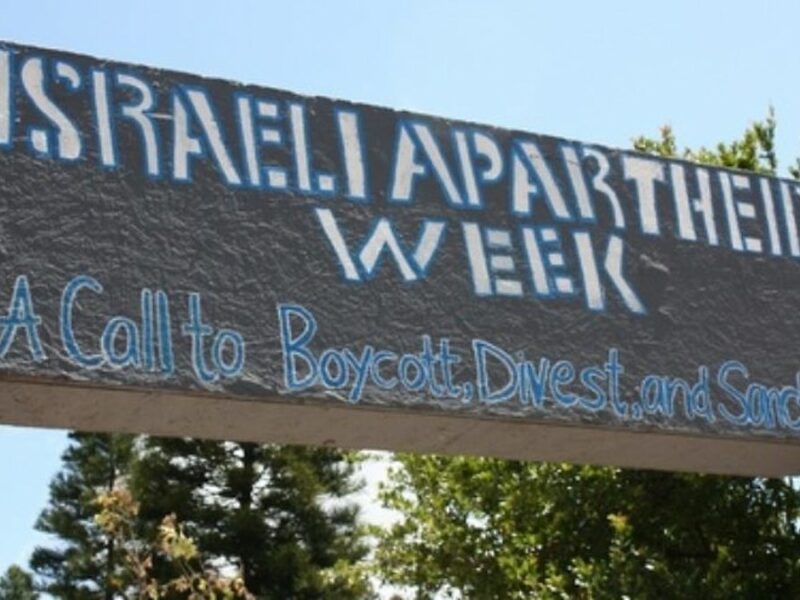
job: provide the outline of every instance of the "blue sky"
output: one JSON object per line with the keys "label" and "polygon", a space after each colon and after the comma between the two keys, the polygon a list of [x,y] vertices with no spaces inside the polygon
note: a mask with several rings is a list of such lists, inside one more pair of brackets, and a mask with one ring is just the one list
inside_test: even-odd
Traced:
{"label": "blue sky", "polygon": [[[778,124],[777,148],[782,170],[800,154],[800,84],[796,75],[800,59],[800,44],[796,40],[800,3],[790,0],[761,3],[732,0],[705,2],[679,0],[666,3],[629,2],[420,0],[401,2],[336,1],[224,2],[149,0],[133,2],[43,1],[5,2],[0,20],[0,40],[82,52],[106,58],[192,72],[312,94],[331,96],[621,147],[638,134],[655,134],[660,124],[671,123],[681,145],[708,145],[737,137],[750,121],[763,117],[771,104],[776,109]],[[57,469],[66,438],[63,432],[0,427],[0,570],[25,558],[38,539],[31,527],[47,496],[48,482]]]}

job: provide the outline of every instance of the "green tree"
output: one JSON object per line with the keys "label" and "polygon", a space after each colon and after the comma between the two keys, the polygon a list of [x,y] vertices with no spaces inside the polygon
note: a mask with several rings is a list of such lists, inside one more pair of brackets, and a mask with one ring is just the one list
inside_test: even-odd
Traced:
{"label": "green tree", "polygon": [[[132,592],[141,595],[141,568],[132,568],[131,559],[136,548],[153,548],[163,537],[165,519],[177,519],[197,548],[190,561],[202,567],[195,581],[204,582],[203,569],[236,568],[242,575],[243,583],[257,598],[349,600],[371,598],[371,586],[362,560],[368,551],[361,526],[357,523],[358,509],[347,497],[361,486],[355,477],[356,456],[342,451],[239,443],[72,433],[71,443],[63,456],[63,470],[52,480],[49,506],[42,512],[36,527],[58,539],[50,546],[37,548],[30,559],[40,589],[59,598],[82,600],[129,597]],[[186,564],[161,551],[148,558],[147,576],[153,578],[152,589],[171,588],[164,597],[189,598],[169,582],[182,581]],[[112,510],[100,500],[121,499],[125,493],[136,510],[129,512],[122,537],[112,517],[128,513]]]}
{"label": "green tree", "polygon": [[800,536],[798,530],[800,495],[782,480],[761,480],[516,462],[490,459],[400,456],[401,467],[384,493],[385,505],[402,512],[403,519],[384,533],[376,556],[381,573],[388,582],[416,587],[419,598],[430,598],[442,590],[457,593],[454,597],[485,599],[544,598],[788,598],[800,595]]}
{"label": "green tree", "polygon": [[[719,142],[714,149],[702,147],[697,150],[686,148],[679,151],[674,133],[669,125],[661,127],[658,139],[641,136],[633,140],[634,149],[667,158],[680,157],[694,162],[755,172],[770,175],[777,174],[778,164],[775,148],[776,121],[773,108],[770,108],[764,120],[753,122],[743,133],[741,139],[729,143]],[[790,168],[790,173],[796,177],[794,168]]]}
{"label": "green tree", "polygon": [[18,565],[13,565],[8,568],[6,572],[0,580],[0,600],[37,600],[39,596],[35,591],[32,576]]}
{"label": "green tree", "polygon": [[[418,598],[432,598],[437,592],[474,599],[555,598],[800,598],[800,495],[790,481],[665,473],[469,458],[399,455],[399,466],[382,493],[383,504],[402,513],[399,522],[381,533],[375,561],[385,581],[415,587]],[[664,126],[659,137],[634,140],[635,149],[664,156],[678,156],[705,163],[772,174],[778,169],[774,148],[775,120],[771,110],[766,119],[749,126],[740,140],[707,149],[679,151],[672,129]]]}
{"label": "green tree", "polygon": [[55,597],[80,600],[104,598],[110,600],[126,583],[120,579],[121,558],[116,550],[114,540],[105,534],[94,522],[98,509],[96,498],[99,493],[111,491],[123,483],[129,469],[133,450],[133,439],[129,436],[102,434],[70,433],[71,443],[62,456],[63,468],[50,484],[50,504],[41,514],[36,524],[38,530],[58,538],[58,542],[52,547],[37,547],[31,558],[31,567],[38,576],[37,587]]}
{"label": "green tree", "polygon": [[[368,550],[357,522],[357,507],[346,498],[359,487],[354,478],[355,456],[335,450],[273,446],[244,443],[149,438],[145,443],[134,472],[132,488],[140,505],[140,520],[143,527],[151,528],[173,513],[197,543],[200,554],[207,561],[222,561],[236,566],[241,572],[247,589],[257,597],[265,599],[319,599],[344,600],[369,597],[370,589],[366,575],[359,563]],[[170,576],[168,565],[156,565],[164,577]],[[149,538],[152,534],[145,531],[142,535]]]}

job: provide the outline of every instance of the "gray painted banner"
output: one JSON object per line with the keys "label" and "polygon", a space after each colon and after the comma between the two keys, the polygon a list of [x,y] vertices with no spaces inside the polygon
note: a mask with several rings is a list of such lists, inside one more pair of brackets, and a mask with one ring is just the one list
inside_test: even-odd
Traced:
{"label": "gray painted banner", "polygon": [[794,182],[516,131],[466,123],[9,44],[0,44],[0,421],[9,423],[379,448],[453,452],[687,470],[773,475],[800,471],[800,186]]}

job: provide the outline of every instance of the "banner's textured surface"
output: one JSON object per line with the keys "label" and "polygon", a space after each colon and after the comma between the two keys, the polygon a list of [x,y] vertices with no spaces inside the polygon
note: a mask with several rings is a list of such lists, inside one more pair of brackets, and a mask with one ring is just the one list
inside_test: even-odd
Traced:
{"label": "banner's textured surface", "polygon": [[0,44],[0,188],[0,362],[5,376],[94,385],[211,392],[219,396],[344,405],[609,428],[791,442],[800,432],[800,261],[800,190],[796,183],[525,133],[92,59],[86,56]]}

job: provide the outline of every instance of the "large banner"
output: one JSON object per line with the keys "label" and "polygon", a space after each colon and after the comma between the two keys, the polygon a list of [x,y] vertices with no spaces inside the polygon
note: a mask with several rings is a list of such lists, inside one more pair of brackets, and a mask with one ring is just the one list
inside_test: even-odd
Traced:
{"label": "large banner", "polygon": [[680,469],[775,474],[800,470],[800,185],[790,181],[538,135],[245,85],[10,44],[0,44],[0,415],[4,422],[376,447],[467,452]]}

